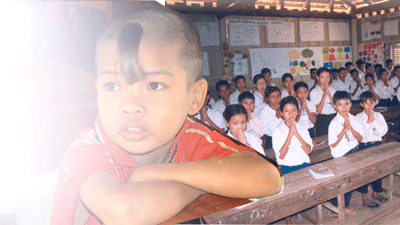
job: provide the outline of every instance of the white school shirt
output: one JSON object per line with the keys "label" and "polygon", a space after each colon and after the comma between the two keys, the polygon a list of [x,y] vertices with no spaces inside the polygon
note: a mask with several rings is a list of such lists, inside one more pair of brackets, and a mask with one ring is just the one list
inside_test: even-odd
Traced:
{"label": "white school shirt", "polygon": [[315,80],[314,80],[310,78],[310,79],[307,83],[309,91],[311,89],[315,82]]}
{"label": "white school shirt", "polygon": [[255,107],[253,111],[253,112],[255,115],[259,115],[259,114],[261,110],[266,104],[267,103],[263,103],[264,100],[262,95],[258,92],[256,91],[254,92],[255,102]]}
{"label": "white school shirt", "polygon": [[224,103],[222,99],[219,99],[212,107],[213,110],[217,110],[218,111],[222,114],[223,114],[226,108],[226,106],[225,101]]}
{"label": "white school shirt", "polygon": [[332,82],[331,87],[335,89],[335,91],[344,91],[349,92],[350,90],[350,81],[349,81],[345,79],[345,82],[343,82],[339,79],[336,80]]}
{"label": "white school shirt", "polygon": [[399,88],[396,93],[397,98],[400,102],[400,88]]}
{"label": "white school shirt", "polygon": [[[244,134],[246,138],[247,142],[251,148],[255,150],[259,153],[265,156],[265,154],[264,150],[262,146],[262,140],[254,134],[250,132],[246,131],[244,131]],[[228,136],[233,138],[233,139],[237,140],[232,134],[230,130],[227,134]]]}
{"label": "white school shirt", "polygon": [[247,122],[247,128],[246,130],[254,134],[258,137],[261,138],[263,135],[263,128],[261,119],[256,115],[252,113],[251,114],[252,118],[251,120]]}
{"label": "white school shirt", "polygon": [[208,104],[211,109],[215,103],[215,101],[211,96],[208,103]]}
{"label": "white school shirt", "polygon": [[[328,132],[328,140],[331,151],[333,158],[337,158],[342,156],[344,155],[349,151],[354,148],[358,145],[358,141],[351,132],[350,129],[346,132],[350,132],[353,137],[353,140],[349,141],[348,140],[345,134],[343,137],[336,147],[334,149],[331,145],[337,141],[339,133],[343,130],[344,124],[344,118],[338,113],[334,118],[329,125]],[[363,128],[361,124],[356,118],[356,117],[352,115],[349,112],[349,117],[350,123],[354,130],[360,134],[361,136],[363,133]]]}
{"label": "white school shirt", "polygon": [[[297,137],[293,135],[290,142],[289,149],[284,159],[279,159],[280,152],[279,152],[284,144],[289,134],[289,129],[283,121],[277,126],[277,127],[274,131],[272,137],[273,150],[274,150],[277,162],[280,165],[291,166],[295,166],[300,165],[304,163],[310,163],[310,159],[308,155],[304,151],[301,147],[301,144]],[[313,148],[312,140],[310,136],[308,131],[303,127],[296,124],[297,131],[305,142],[310,145],[311,149]]]}
{"label": "white school shirt", "polygon": [[260,120],[261,118],[263,129],[263,134],[265,134],[271,137],[274,130],[278,125],[279,123],[283,121],[282,118],[279,118],[279,120],[276,116],[276,111],[271,108],[267,103],[261,110],[259,116]]}
{"label": "white school shirt", "polygon": [[[240,92],[237,90],[234,91],[234,92],[230,94],[230,104],[237,104],[239,103],[238,98],[241,93],[242,92]],[[245,89],[244,91],[246,91]]]}
{"label": "white school shirt", "polygon": [[365,73],[360,70],[361,69],[356,68],[356,69],[358,72],[360,80],[363,81],[364,80],[365,82]]}
{"label": "white school shirt", "polygon": [[[322,96],[324,92],[322,90],[319,85],[311,91],[310,95],[310,99],[311,101],[315,106],[319,104],[321,101]],[[324,114],[327,115],[336,113],[336,111],[333,106],[333,104],[330,99],[328,95],[327,95],[325,99],[325,103],[323,108],[320,114]],[[334,95],[335,91],[332,87],[329,87],[329,90],[332,96]]]}
{"label": "white school shirt", "polygon": [[[305,109],[303,109],[301,113],[300,111],[298,112],[302,114],[301,115],[301,116],[298,122],[297,121],[298,125],[299,125],[307,129],[307,130],[314,127],[314,124],[311,122]],[[316,113],[316,106],[310,101],[306,99],[307,108],[308,108],[311,113]],[[301,104],[299,100],[297,99],[298,101],[299,109],[301,108]]]}
{"label": "white school shirt", "polygon": [[[399,84],[399,80],[396,76],[389,81],[391,83],[393,88],[396,88]],[[396,96],[398,94],[396,93],[392,96]]]}
{"label": "white school shirt", "polygon": [[[361,93],[367,90],[365,88],[361,83],[361,87],[359,87],[357,91],[353,97],[352,94],[355,90],[357,87],[357,82],[352,79],[350,82],[350,89],[349,93],[351,97],[351,100],[359,100],[360,98]],[[360,88],[363,87],[363,89]]]}
{"label": "white school shirt", "polygon": [[[222,129],[226,130],[227,126],[226,128],[225,120],[223,116],[219,111],[208,108],[207,113],[207,115],[212,122],[217,126]],[[194,116],[194,117],[199,120],[201,120],[201,116],[200,113],[199,113]],[[206,121],[205,123],[209,125],[210,124]]]}
{"label": "white school shirt", "polygon": [[387,133],[388,129],[388,127],[385,119],[381,113],[377,112],[373,112],[373,116],[375,120],[371,123],[367,123],[368,119],[368,115],[364,111],[356,115],[357,120],[360,122],[363,127],[363,134],[362,132],[363,140],[360,142],[364,143],[378,141],[382,141],[382,137]]}
{"label": "white school shirt", "polygon": [[392,84],[389,82],[388,81],[389,86],[388,87],[384,85],[384,84],[380,79],[377,83],[376,81],[376,86],[378,90],[377,94],[379,95],[381,99],[391,99],[391,97],[395,94],[394,91]]}

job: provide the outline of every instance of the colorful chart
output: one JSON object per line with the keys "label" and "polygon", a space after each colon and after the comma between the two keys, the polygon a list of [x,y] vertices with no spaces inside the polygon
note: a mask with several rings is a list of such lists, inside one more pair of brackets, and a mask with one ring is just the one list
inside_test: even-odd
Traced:
{"label": "colorful chart", "polygon": [[359,48],[358,57],[362,59],[364,61],[373,64],[379,64],[377,63],[384,65],[384,46],[383,42],[371,42],[373,43],[369,43],[359,44]]}
{"label": "colorful chart", "polygon": [[351,48],[348,46],[340,46],[336,47],[324,47],[322,50],[323,65],[324,67],[333,68],[339,69],[339,68],[344,66],[345,62],[350,61],[351,57]]}

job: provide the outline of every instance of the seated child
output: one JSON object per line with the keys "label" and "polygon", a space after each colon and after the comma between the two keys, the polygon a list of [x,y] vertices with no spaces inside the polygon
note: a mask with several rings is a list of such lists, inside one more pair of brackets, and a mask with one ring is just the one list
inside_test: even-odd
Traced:
{"label": "seated child", "polygon": [[[374,108],[376,104],[376,100],[374,94],[369,91],[361,93],[361,105],[364,109],[364,111],[356,115],[357,120],[360,122],[363,127],[363,132],[362,134],[363,138],[359,146],[359,151],[371,147],[376,146],[381,144],[382,138],[388,131],[388,127],[384,117],[378,112],[374,112]],[[385,197],[379,194],[382,192],[382,178],[372,182],[372,190],[373,188],[372,197],[375,199],[383,203],[387,201]],[[379,204],[370,201],[367,196],[368,190],[368,185],[364,185],[356,190],[362,193],[362,198],[363,206],[370,208],[375,208],[379,207]]]}
{"label": "seated child", "polygon": [[284,73],[282,77],[283,89],[281,93],[281,98],[287,97],[288,96],[292,96],[296,97],[295,94],[295,92],[293,88],[293,76],[289,73]]}
{"label": "seated child", "polygon": [[349,80],[353,79],[351,77],[351,70],[355,69],[353,68],[353,64],[350,60],[349,62],[347,62],[346,61],[345,66],[347,73],[346,79]]}
{"label": "seated child", "polygon": [[[331,151],[333,158],[337,158],[349,154],[356,152],[358,143],[363,140],[362,134],[363,128],[359,121],[354,116],[349,113],[352,105],[350,96],[349,96],[348,92],[343,91],[339,91],[334,94],[333,99],[334,107],[338,113],[330,123],[329,126],[328,140]],[[345,214],[355,214],[356,212],[352,209],[349,206],[353,190],[345,194]],[[334,206],[337,206],[337,198],[335,198],[331,201]],[[338,214],[331,214],[332,218],[336,219]]]}
{"label": "seated child", "polygon": [[265,149],[272,148],[272,134],[274,130],[282,120],[281,115],[281,113],[279,107],[279,103],[281,99],[281,93],[278,87],[273,86],[269,86],[265,91],[265,99],[267,100],[268,104],[264,106],[260,112],[259,117],[261,119],[263,127],[263,132],[266,136],[265,147],[264,146]]}
{"label": "seated child", "polygon": [[307,83],[307,84],[309,88],[309,92],[310,92],[318,85],[317,74],[317,69],[315,68],[311,68],[310,71],[310,79]]}
{"label": "seated child", "polygon": [[359,79],[360,77],[361,81],[364,81],[365,79],[365,63],[362,59],[358,59],[356,62],[356,66],[359,74]]}
{"label": "seated child", "polygon": [[219,111],[221,113],[222,113],[226,110],[224,109],[231,104],[230,101],[230,86],[228,82],[224,80],[219,80],[215,86],[217,94],[220,99],[212,106],[212,109]]}
{"label": "seated child", "polygon": [[238,104],[235,104],[228,106],[224,113],[225,121],[227,128],[227,135],[252,148],[264,156],[265,154],[264,150],[261,145],[262,141],[261,139],[251,132],[247,131],[247,111],[242,105]]}
{"label": "seated child", "polygon": [[258,116],[261,110],[266,104],[265,96],[266,84],[265,77],[260,74],[258,74],[253,77],[253,81],[255,89],[254,95],[255,99],[255,107],[253,113]]}
{"label": "seated child", "polygon": [[263,131],[262,122],[258,116],[252,113],[254,109],[254,95],[250,92],[246,91],[240,94],[238,99],[240,104],[246,109],[248,122],[247,123],[247,131],[254,133],[257,137],[261,138],[263,135]]}
{"label": "seated child", "polygon": [[335,69],[333,69],[330,71],[332,79],[333,82],[337,80],[339,77],[339,70],[334,68]]}
{"label": "seated child", "polygon": [[316,110],[315,105],[310,102],[307,98],[309,94],[308,87],[306,83],[301,81],[302,82],[297,82],[294,87],[294,89],[296,93],[300,109],[296,121],[299,125],[308,130],[309,133],[311,138],[315,138],[314,125],[316,121]]}
{"label": "seated child", "polygon": [[98,41],[96,55],[97,76],[96,83],[97,102],[99,114],[95,122],[95,129],[84,129],[64,154],[60,167],[51,217],[51,224],[158,224],[169,219],[204,192],[236,198],[260,197],[275,194],[281,189],[280,173],[278,169],[246,146],[237,144],[219,132],[210,130],[186,117],[198,112],[203,105],[207,90],[207,82],[202,77],[202,54],[198,32],[187,17],[165,7],[138,7],[126,14],[108,27]]}
{"label": "seated child", "polygon": [[272,82],[272,76],[271,72],[269,68],[264,68],[261,70],[261,74],[265,79],[266,83],[266,87],[273,86],[277,86],[273,83]]}
{"label": "seated child", "polygon": [[386,68],[384,69],[387,69],[388,73],[388,79],[390,80],[394,77],[393,70],[393,64],[394,66],[393,60],[389,58],[390,59],[387,59],[385,63],[386,63]]}
{"label": "seated child", "polygon": [[364,90],[364,85],[362,84],[358,74],[358,70],[354,69],[352,69],[350,73],[351,75],[350,86],[350,90],[349,92],[351,96],[351,99],[353,103],[357,101],[359,101],[360,95],[365,89]]}
{"label": "seated child", "polygon": [[383,68],[382,64],[375,64],[374,67],[375,75],[379,78],[375,80],[378,80],[380,79],[379,75],[379,71]]}
{"label": "seated child", "polygon": [[366,63],[365,66],[365,70],[366,72],[364,73],[370,73],[374,75],[375,80],[379,80],[377,74],[375,72],[374,68],[371,63]]}
{"label": "seated child", "polygon": [[244,76],[240,75],[238,76],[236,76],[234,82],[235,82],[236,90],[232,93],[230,95],[230,103],[233,104],[238,104],[238,96],[245,91],[246,91],[246,81]]}
{"label": "seated child", "polygon": [[197,119],[209,125],[217,130],[222,133],[225,133],[226,128],[225,121],[223,115],[219,111],[215,110],[212,109],[208,107],[208,103],[210,98],[210,94],[208,90],[206,98],[205,103],[199,112],[199,113],[194,116]]}
{"label": "seated child", "polygon": [[[284,174],[309,166],[310,161],[309,154],[311,153],[313,145],[312,140],[306,129],[296,123],[296,120],[298,116],[298,103],[295,97],[291,96],[281,99],[279,106],[283,116],[283,121],[274,129],[272,137],[273,145],[278,165],[281,165],[281,172]],[[285,220],[287,224],[291,224],[291,217],[287,217]]]}
{"label": "seated child", "polygon": [[368,74],[365,75],[365,85],[363,89],[365,91],[369,91],[374,94],[375,98],[379,103],[380,99],[380,93],[381,89],[377,86],[375,82],[374,77],[373,75],[368,73]]}
{"label": "seated child", "polygon": [[381,69],[380,72],[379,70],[380,80],[376,82],[376,86],[377,86],[379,90],[378,95],[379,93],[380,98],[378,106],[388,107],[392,106],[392,101],[391,99],[394,94],[395,94],[394,89],[392,85],[393,84],[389,82],[388,77],[388,72],[386,69]]}
{"label": "seated child", "polygon": [[390,81],[394,90],[395,93],[392,97],[392,104],[395,105],[399,105],[400,103],[396,93],[397,93],[400,86],[400,66],[398,65],[396,66],[395,66],[393,70],[394,76]]}
{"label": "seated child", "polygon": [[338,79],[333,81],[331,86],[336,90],[334,91],[345,91],[350,92],[350,81],[346,79],[347,73],[346,69],[343,67],[342,67],[338,70],[339,72]]}
{"label": "seated child", "polygon": [[333,88],[329,86],[330,84],[330,78],[329,69],[325,68],[326,67],[322,67],[317,70],[317,77],[319,85],[315,89],[311,91],[310,96],[310,101],[316,106],[317,118],[315,126],[316,128],[316,135],[317,137],[328,134],[328,127],[331,120],[335,117],[336,113],[335,109],[333,107],[333,96],[335,92]]}

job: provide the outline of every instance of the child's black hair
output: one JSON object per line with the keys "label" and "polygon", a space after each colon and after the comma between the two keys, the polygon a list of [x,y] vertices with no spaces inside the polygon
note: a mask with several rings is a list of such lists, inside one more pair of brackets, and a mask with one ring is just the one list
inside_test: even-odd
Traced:
{"label": "child's black hair", "polygon": [[316,68],[311,68],[310,71],[310,75],[313,71],[317,71],[317,69]]}
{"label": "child's black hair", "polygon": [[230,88],[230,86],[228,82],[224,80],[221,80],[217,82],[215,86],[217,92],[219,92],[219,90],[220,86],[224,86],[224,85],[228,87],[226,88]]}
{"label": "child's black hair", "polygon": [[265,98],[269,98],[269,97],[273,92],[278,91],[281,95],[281,92],[279,88],[275,86],[270,86],[266,88],[265,93]]}
{"label": "child's black hair", "polygon": [[347,71],[344,67],[340,67],[338,70],[339,73],[344,70]]}
{"label": "child's black hair", "polygon": [[264,76],[260,74],[258,74],[253,77],[253,82],[256,86],[257,81],[260,79],[264,79],[265,80]]}
{"label": "child's black hair", "polygon": [[288,96],[282,99],[281,100],[279,104],[280,111],[283,112],[283,109],[286,104],[294,104],[298,110],[299,108],[298,102],[296,98],[292,96]]}
{"label": "child's black hair", "polygon": [[356,62],[356,66],[359,67],[364,64],[366,63],[361,59],[358,59]]}
{"label": "child's black hair", "polygon": [[346,68],[351,65],[352,67],[353,63],[349,61],[350,62],[346,62],[345,65]]}
{"label": "child's black hair", "polygon": [[372,67],[372,64],[370,63],[366,63],[365,65],[365,69],[370,68],[368,67]]}
{"label": "child's black hair", "polygon": [[[224,115],[224,119],[229,123],[230,119],[234,116],[240,114],[244,114],[246,117],[246,122],[247,120],[247,112],[245,108],[240,104],[233,104],[229,106],[225,109],[225,110],[223,114]],[[229,129],[225,132],[227,133]]]}
{"label": "child's black hair", "polygon": [[243,79],[246,83],[246,80],[244,76],[243,75],[239,75],[235,77],[234,82],[236,85],[237,83],[240,79]]}
{"label": "child's black hair", "polygon": [[400,65],[397,65],[395,66],[393,71],[396,72],[399,68],[400,70]]}
{"label": "child's black hair", "polygon": [[360,99],[362,103],[366,102],[367,100],[376,101],[376,96],[370,91],[366,91],[364,92],[360,95]]}
{"label": "child's black hair", "polygon": [[390,63],[393,63],[393,60],[389,58],[389,59],[386,60],[386,65]]}
{"label": "child's black hair", "polygon": [[322,72],[326,72],[330,73],[331,72],[328,68],[324,67],[320,67],[317,71],[317,76],[319,77]]}
{"label": "child's black hair", "polygon": [[267,73],[271,73],[271,70],[268,68],[263,68],[261,71],[261,75],[263,75]]}
{"label": "child's black hair", "polygon": [[293,76],[289,73],[284,73],[282,77],[282,82],[283,82],[288,78],[289,78],[293,81],[294,80]]}
{"label": "child's black hair", "polygon": [[382,64],[375,64],[374,67],[374,69],[377,69],[379,66],[379,68],[383,68]]}
{"label": "child's black hair", "polygon": [[297,94],[297,90],[301,87],[305,87],[308,91],[308,87],[307,83],[303,82],[304,81],[301,81],[297,82],[294,86],[294,90]]}
{"label": "child's black hair", "polygon": [[351,75],[355,72],[356,72],[358,76],[359,73],[357,69],[353,69],[350,71],[350,75]]}
{"label": "child's black hair", "polygon": [[388,72],[388,70],[384,68],[382,68],[381,70],[380,68],[378,75],[379,73],[379,77],[381,77],[381,75],[385,72],[389,73]]}
{"label": "child's black hair", "polygon": [[371,78],[375,81],[374,75],[370,73],[366,73],[368,74],[365,74],[365,81],[369,76]]}
{"label": "child's black hair", "polygon": [[329,71],[333,74],[334,73],[339,73],[339,70],[335,68],[334,68],[331,70]]}
{"label": "child's black hair", "polygon": [[333,97],[333,104],[337,104],[335,103],[339,100],[346,99],[350,101],[351,103],[351,98],[348,92],[344,91],[336,91]]}
{"label": "child's black hair", "polygon": [[245,91],[241,93],[238,97],[238,102],[241,103],[243,103],[241,102],[245,99],[249,99],[253,100],[253,102],[255,101],[255,97],[254,96],[251,92],[247,91]]}

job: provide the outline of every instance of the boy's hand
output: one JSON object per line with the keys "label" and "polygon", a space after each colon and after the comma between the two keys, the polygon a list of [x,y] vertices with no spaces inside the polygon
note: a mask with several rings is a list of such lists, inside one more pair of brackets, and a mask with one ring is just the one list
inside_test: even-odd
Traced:
{"label": "boy's hand", "polygon": [[246,137],[243,131],[239,131],[238,136],[238,141],[246,145],[250,145],[247,143],[247,141]]}
{"label": "boy's hand", "polygon": [[350,120],[349,119],[348,114],[345,118],[344,116],[344,128],[347,130],[351,128]]}
{"label": "boy's hand", "polygon": [[297,133],[296,124],[295,120],[292,119],[288,121],[289,123],[289,133],[293,134]]}
{"label": "boy's hand", "polygon": [[307,111],[308,107],[307,109],[307,103],[305,98],[300,100],[301,108],[306,109]]}
{"label": "boy's hand", "polygon": [[357,78],[356,82],[358,86],[362,87],[361,86],[361,82],[360,78]]}
{"label": "boy's hand", "polygon": [[375,120],[374,117],[373,110],[372,109],[368,109],[370,110],[366,111],[367,116],[368,114],[368,118],[367,122],[368,124],[374,121]]}

